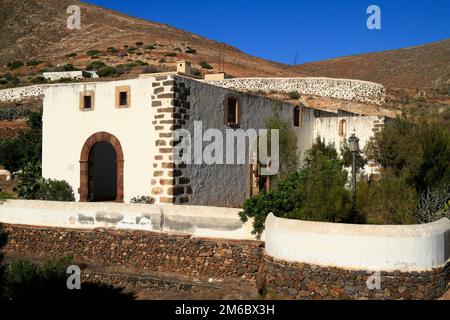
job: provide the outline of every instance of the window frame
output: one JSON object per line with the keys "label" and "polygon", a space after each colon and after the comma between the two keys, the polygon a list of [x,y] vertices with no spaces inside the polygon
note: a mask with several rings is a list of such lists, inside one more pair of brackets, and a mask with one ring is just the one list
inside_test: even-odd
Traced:
{"label": "window frame", "polygon": [[[224,104],[224,124],[226,127],[235,129],[240,128],[241,116],[241,103],[239,98],[235,95],[229,95],[225,97]],[[235,121],[233,122],[229,122],[229,114],[230,106],[229,104],[231,99],[232,99],[236,101],[235,108]]]}
{"label": "window frame", "polygon": [[[80,111],[85,112],[93,111],[95,108],[95,92],[91,90],[85,90],[87,91],[80,92],[79,101],[79,107]],[[91,107],[89,108],[85,108],[85,99],[86,97],[90,97],[91,99]]]}
{"label": "window frame", "polygon": [[[117,86],[115,89],[115,106],[117,109],[130,108],[131,106],[131,86],[129,85],[125,85],[123,86]],[[127,103],[124,105],[121,104],[121,94],[122,94],[125,93],[127,94]]]}

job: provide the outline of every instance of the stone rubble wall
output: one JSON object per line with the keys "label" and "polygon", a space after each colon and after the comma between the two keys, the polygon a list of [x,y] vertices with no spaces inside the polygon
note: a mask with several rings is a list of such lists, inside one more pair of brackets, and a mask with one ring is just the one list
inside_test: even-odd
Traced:
{"label": "stone rubble wall", "polygon": [[326,78],[240,78],[236,79],[231,79],[211,81],[205,81],[205,83],[221,87],[244,91],[262,91],[267,93],[274,92],[281,92],[286,93],[297,92],[302,95],[309,95],[341,100],[351,101],[381,105],[385,103],[386,91],[385,87],[376,83],[358,80]]}
{"label": "stone rubble wall", "polygon": [[0,90],[0,102],[13,102],[22,100],[26,98],[39,97],[44,95],[44,91],[47,85],[35,85],[32,86],[12,88]]}
{"label": "stone rubble wall", "polygon": [[[178,275],[199,278],[211,277],[217,280],[246,280],[255,281],[258,292],[280,299],[312,299],[316,300],[335,299],[414,299],[421,300],[438,298],[447,290],[450,271],[450,263],[443,267],[421,272],[407,272],[393,271],[380,273],[380,287],[370,291],[367,282],[372,274],[363,270],[328,267],[275,260],[264,253],[264,243],[257,241],[237,241],[221,239],[192,238],[188,235],[156,233],[152,232],[99,229],[91,230],[78,230],[11,225],[5,225],[4,229],[8,234],[8,242],[4,249],[7,255],[43,258],[51,258],[65,256],[72,254],[75,262],[107,267],[130,268],[134,270],[140,270],[144,273],[155,272],[174,273]],[[110,279],[103,279],[108,283]]]}

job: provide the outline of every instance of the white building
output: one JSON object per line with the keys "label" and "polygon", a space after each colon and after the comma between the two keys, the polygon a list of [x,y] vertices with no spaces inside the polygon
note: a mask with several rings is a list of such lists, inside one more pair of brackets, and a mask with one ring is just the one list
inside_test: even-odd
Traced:
{"label": "white building", "polygon": [[99,78],[99,77],[96,72],[97,71],[84,71],[80,70],[78,71],[69,71],[47,72],[43,72],[43,77],[48,80],[51,81],[57,81],[63,79],[70,79],[79,80],[85,78]]}
{"label": "white building", "polygon": [[[232,207],[240,206],[246,198],[258,191],[258,176],[255,163],[235,164],[175,163],[176,130],[185,129],[195,141],[194,125],[201,120],[203,130],[216,129],[225,134],[226,130],[264,129],[268,119],[276,112],[294,128],[298,138],[298,147],[301,157],[318,136],[337,146],[355,130],[363,147],[382,126],[386,119],[381,116],[358,116],[342,112],[326,112],[271,99],[227,87],[218,83],[212,84],[177,73],[143,75],[136,79],[104,82],[76,83],[45,87],[43,126],[43,177],[67,181],[74,188],[78,201],[106,201],[129,202],[134,196],[152,196],[157,203],[166,203],[225,206]],[[344,80],[341,86],[334,84],[335,90],[348,89],[349,80]],[[379,90],[379,85],[371,84],[368,90]],[[317,95],[328,95],[322,86]],[[203,141],[201,150],[205,150],[209,143]],[[364,100],[375,95],[370,94],[360,98]]]}

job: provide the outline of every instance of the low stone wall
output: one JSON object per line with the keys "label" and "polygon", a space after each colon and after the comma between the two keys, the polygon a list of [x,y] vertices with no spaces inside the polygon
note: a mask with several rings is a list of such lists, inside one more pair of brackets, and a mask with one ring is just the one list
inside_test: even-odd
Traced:
{"label": "low stone wall", "polygon": [[263,243],[255,241],[243,241],[200,239],[194,239],[187,235],[164,234],[151,232],[97,229],[98,230],[75,230],[52,228],[41,228],[25,226],[6,225],[5,230],[9,236],[9,241],[5,248],[6,253],[12,253],[18,255],[41,257],[60,257],[72,254],[75,261],[107,267],[108,266],[126,267],[149,272],[170,272],[182,275],[221,278],[233,278],[244,277],[248,279],[254,279],[257,274],[263,252]]}
{"label": "low stone wall", "polygon": [[[43,258],[61,257],[72,254],[76,263],[84,263],[107,268],[116,267],[121,269],[131,268],[137,272],[147,273],[158,272],[169,273],[198,278],[213,278],[217,280],[240,279],[255,281],[259,291],[264,292],[275,298],[304,299],[434,299],[446,292],[450,270],[449,266],[421,272],[403,272],[397,271],[380,273],[380,288],[371,291],[366,282],[372,274],[366,271],[327,267],[276,260],[264,254],[264,242],[204,239],[195,239],[188,235],[178,235],[152,232],[103,229],[89,230],[77,230],[11,225],[5,225],[5,229],[10,237],[5,249],[7,255]],[[107,283],[112,281],[102,279]]]}
{"label": "low stone wall", "polygon": [[358,80],[327,78],[241,78],[237,79],[232,79],[209,81],[205,81],[206,83],[217,86],[227,88],[244,91],[285,92],[285,93],[296,92],[302,95],[309,95],[335,99],[360,102],[377,104],[379,105],[384,104],[386,95],[386,90],[384,86],[376,83]]}
{"label": "low stone wall", "polygon": [[378,273],[361,270],[350,270],[306,264],[281,261],[265,256],[265,262],[260,276],[264,278],[266,291],[273,292],[280,298],[322,300],[339,299],[352,300],[375,299],[391,300],[395,299],[418,300],[430,300],[438,298],[448,289],[447,285],[450,279],[450,263],[445,267],[436,268],[432,270],[419,272],[404,272],[398,271],[388,272],[382,271]]}
{"label": "low stone wall", "polygon": [[36,85],[32,86],[12,88],[0,90],[0,102],[8,102],[19,101],[25,98],[36,97],[38,97],[43,96],[46,85]]}

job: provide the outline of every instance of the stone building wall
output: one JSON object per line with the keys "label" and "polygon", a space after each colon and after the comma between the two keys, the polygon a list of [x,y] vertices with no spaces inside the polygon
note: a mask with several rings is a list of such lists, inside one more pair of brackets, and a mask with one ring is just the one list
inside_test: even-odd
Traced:
{"label": "stone building wall", "polygon": [[297,92],[303,95],[309,95],[322,97],[343,100],[377,104],[380,105],[385,102],[386,90],[382,85],[375,83],[365,81],[345,79],[321,78],[242,78],[238,79],[229,79],[217,81],[206,81],[206,83],[222,87],[245,91],[282,92],[288,93],[291,92]]}

